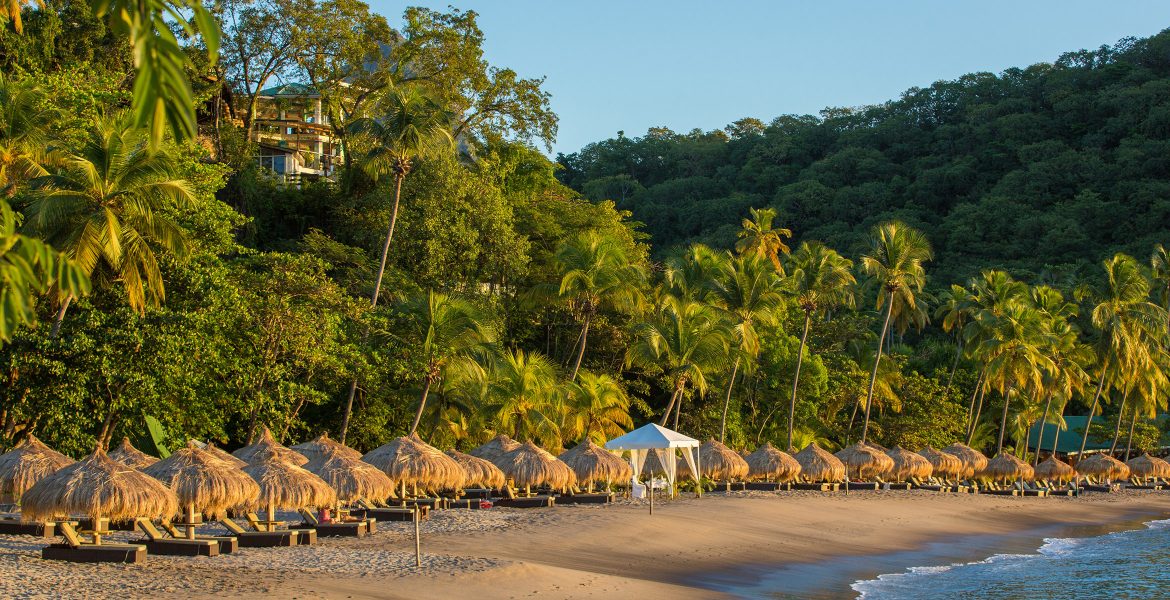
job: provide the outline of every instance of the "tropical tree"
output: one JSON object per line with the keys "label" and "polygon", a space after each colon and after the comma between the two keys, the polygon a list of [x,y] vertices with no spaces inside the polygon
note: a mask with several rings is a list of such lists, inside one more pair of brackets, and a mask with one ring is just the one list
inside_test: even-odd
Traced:
{"label": "tropical tree", "polygon": [[[149,150],[146,132],[129,125],[125,119],[118,117],[96,122],[79,152],[64,158],[61,170],[34,181],[35,193],[26,210],[30,226],[67,255],[85,274],[98,283],[120,282],[133,309],[142,314],[148,305],[158,305],[165,299],[165,287],[154,245],[181,259],[187,254],[187,235],[167,214],[168,209],[188,207],[194,196],[188,183],[175,175],[176,163],[168,152]],[[62,298],[51,333],[55,338],[74,295],[61,289]]]}
{"label": "tropical tree", "polygon": [[1087,291],[1095,303],[1091,313],[1091,322],[1100,334],[1095,349],[1098,359],[1097,373],[1098,383],[1090,408],[1079,452],[1083,454],[1091,427],[1091,423],[1107,381],[1115,370],[1124,373],[1143,368],[1156,360],[1152,353],[1160,351],[1158,343],[1166,318],[1165,311],[1149,300],[1150,282],[1142,272],[1141,266],[1133,257],[1120,253],[1103,262],[1106,278],[1102,287]]}
{"label": "tropical tree", "polygon": [[599,310],[605,306],[624,312],[636,312],[642,301],[642,288],[644,284],[644,272],[637,265],[632,264],[620,240],[615,237],[596,230],[591,230],[582,233],[561,245],[553,258],[560,278],[558,295],[568,300],[570,307],[581,323],[581,330],[576,347],[576,355],[570,381],[576,380],[585,353],[590,324]]}
{"label": "tropical tree", "polygon": [[939,294],[939,302],[934,315],[942,320],[940,326],[945,333],[954,333],[956,340],[956,351],[952,366],[949,373],[945,390],[949,392],[952,383],[964,350],[963,329],[970,320],[973,313],[973,295],[967,288],[953,283],[948,289]]}
{"label": "tropical tree", "polygon": [[793,237],[790,229],[773,227],[773,223],[777,215],[775,209],[769,208],[758,209],[750,208],[751,218],[742,220],[742,228],[737,235],[739,239],[736,244],[736,250],[742,254],[752,254],[769,260],[778,274],[783,274],[780,255],[789,253],[789,247],[785,244],[784,239]]}
{"label": "tropical tree", "polygon": [[793,387],[790,401],[786,451],[791,452],[794,448],[793,443],[796,400],[805,348],[813,317],[817,311],[838,306],[852,306],[854,301],[853,289],[856,281],[852,271],[852,262],[819,242],[804,242],[791,257],[789,265],[788,287],[795,294],[797,304],[804,313],[804,320],[793,380]]}
{"label": "tropical tree", "polygon": [[[1080,330],[1069,321],[1078,315],[1077,304],[1065,300],[1060,291],[1043,284],[1032,289],[1031,298],[1032,305],[1048,319],[1049,336],[1046,345],[1042,350],[1052,362],[1052,368],[1044,372],[1040,390],[1045,399],[1045,405],[1039,423],[1049,423],[1049,415],[1054,401],[1059,403],[1055,412],[1057,429],[1063,426],[1062,409],[1074,395],[1082,393],[1090,378],[1084,368],[1092,362],[1092,348],[1080,341]],[[1039,462],[1039,446],[1034,459],[1034,464]]]}
{"label": "tropical tree", "polygon": [[634,426],[629,414],[630,400],[621,384],[608,375],[582,372],[576,381],[567,382],[565,410],[568,421],[565,428],[566,437],[580,440],[591,439],[600,444],[620,435]]}
{"label": "tropical tree", "polygon": [[726,254],[719,270],[711,283],[713,304],[722,311],[729,325],[736,352],[726,391],[721,418],[720,441],[725,440],[727,415],[741,359],[755,360],[761,350],[757,326],[775,322],[778,308],[782,305],[783,297],[780,291],[780,280],[774,269],[770,269],[764,259],[755,255],[734,256]]}
{"label": "tropical tree", "polygon": [[44,102],[43,94],[36,88],[31,79],[15,81],[0,73],[0,197],[10,197],[15,194],[18,186],[30,180],[48,174],[43,165],[48,143],[48,136],[45,127],[54,118],[54,112],[49,103]]}
{"label": "tropical tree", "polygon": [[968,350],[968,356],[982,365],[972,394],[968,412],[967,439],[970,446],[980,419],[984,396],[988,388],[986,381],[986,357],[980,354],[985,350],[981,343],[993,336],[991,328],[1003,314],[1009,303],[1027,302],[1029,290],[1026,284],[1017,281],[1004,271],[988,270],[969,282],[971,314],[962,332],[963,343]]}
{"label": "tropical tree", "polygon": [[632,334],[634,339],[627,350],[627,363],[650,368],[661,368],[672,384],[672,395],[660,423],[665,426],[672,410],[676,410],[676,421],[685,389],[689,383],[701,394],[706,392],[709,374],[724,365],[730,346],[730,333],[719,312],[709,305],[669,294],[663,294],[650,318],[634,325]]}
{"label": "tropical tree", "polygon": [[473,357],[494,340],[494,332],[487,315],[469,301],[432,291],[401,301],[397,307],[403,315],[404,337],[423,359],[422,388],[418,407],[410,432],[415,433],[422,417],[430,390],[450,372],[459,371],[467,378],[482,377],[482,369]]}
{"label": "tropical tree", "polygon": [[[357,160],[362,167],[376,182],[387,176],[393,177],[394,193],[390,219],[371,296],[371,308],[377,306],[399,208],[402,184],[417,160],[440,155],[453,149],[454,141],[451,130],[453,115],[430,99],[416,85],[393,89],[374,110],[378,117],[357,119],[349,125],[350,133],[370,146]],[[355,374],[348,393],[339,439],[344,444],[357,386],[357,375]]]}
{"label": "tropical tree", "polygon": [[993,317],[993,321],[985,326],[988,336],[981,343],[980,353],[986,362],[986,386],[997,391],[1005,399],[997,446],[997,453],[1002,452],[1009,410],[1013,396],[1024,398],[1030,393],[1034,393],[1042,388],[1044,372],[1054,369],[1053,361],[1042,351],[1049,343],[1049,331],[1041,312],[1021,302],[1013,302],[1006,305],[1002,313]]}
{"label": "tropical tree", "polygon": [[1151,257],[1151,276],[1152,282],[1155,287],[1153,291],[1160,305],[1167,313],[1167,317],[1164,343],[1170,344],[1170,251],[1161,244],[1156,245]]}
{"label": "tropical tree", "polygon": [[875,358],[865,404],[865,422],[860,442],[865,443],[867,437],[873,391],[881,358],[881,351],[890,327],[893,310],[912,310],[917,307],[916,294],[921,292],[925,284],[926,276],[923,264],[932,258],[931,246],[923,233],[900,222],[893,221],[878,225],[872,230],[869,250],[861,259],[861,266],[864,272],[880,286],[877,296],[876,308],[879,312],[885,306],[885,315],[878,341],[878,352]]}
{"label": "tropical tree", "polygon": [[516,349],[505,353],[493,361],[489,378],[485,408],[493,417],[494,423],[498,430],[505,431],[516,440],[538,440],[550,446],[561,443],[558,421],[559,405],[556,367],[543,354]]}

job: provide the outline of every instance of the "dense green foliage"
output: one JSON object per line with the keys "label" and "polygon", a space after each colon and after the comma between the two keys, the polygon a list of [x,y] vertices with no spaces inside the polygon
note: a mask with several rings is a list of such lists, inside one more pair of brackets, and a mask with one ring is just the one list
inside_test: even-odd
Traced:
{"label": "dense green foliage", "polygon": [[1111,47],[1067,53],[1052,63],[970,75],[906,91],[901,98],[870,107],[825,109],[819,116],[784,115],[767,124],[743,118],[722,131],[680,133],[654,127],[641,137],[616,136],[560,158],[562,181],[593,200],[610,199],[642,222],[660,256],[696,240],[718,247],[732,247],[740,218],[752,207],[774,206],[780,223],[795,230],[795,240],[818,240],[851,255],[863,248],[868,227],[895,218],[928,232],[937,255],[931,276],[940,283],[962,282],[988,267],[1004,269],[1021,278],[1089,272],[1100,257],[1120,251],[1143,256],[1163,237],[1170,207],[1170,31],[1147,39],[1126,39]]}

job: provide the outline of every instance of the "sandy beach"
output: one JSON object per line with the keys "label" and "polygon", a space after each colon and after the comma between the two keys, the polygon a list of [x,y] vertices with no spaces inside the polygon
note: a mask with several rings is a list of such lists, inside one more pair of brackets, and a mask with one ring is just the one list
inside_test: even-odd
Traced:
{"label": "sandy beach", "polygon": [[[241,549],[235,555],[193,559],[150,556],[146,565],[84,565],[44,561],[37,556],[42,540],[25,537],[0,538],[0,598],[143,597],[417,598],[475,597],[484,599],[637,597],[642,598],[718,598],[722,594],[695,585],[700,576],[741,565],[779,565],[911,550],[928,543],[977,534],[1006,535],[1059,525],[1099,525],[1170,516],[1170,492],[1127,492],[1072,498],[1022,498],[939,494],[915,491],[824,494],[812,492],[711,494],[701,499],[686,497],[656,505],[653,517],[644,504],[629,501],[609,506],[567,506],[544,510],[440,511],[423,525],[423,567],[415,568],[409,524],[384,524],[379,534],[363,539],[321,539],[317,546],[276,549]],[[133,534],[117,534],[114,538],[129,539]]]}

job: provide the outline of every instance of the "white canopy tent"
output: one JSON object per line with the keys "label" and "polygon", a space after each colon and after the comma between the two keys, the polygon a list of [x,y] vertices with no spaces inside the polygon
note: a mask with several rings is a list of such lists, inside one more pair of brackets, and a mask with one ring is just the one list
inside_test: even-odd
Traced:
{"label": "white canopy tent", "polygon": [[698,448],[700,441],[652,423],[609,441],[605,445],[606,449],[617,451],[629,451],[634,483],[636,485],[650,451],[654,452],[663,468],[668,482],[673,490],[677,472],[677,451],[681,451],[695,481],[699,482],[700,473]]}

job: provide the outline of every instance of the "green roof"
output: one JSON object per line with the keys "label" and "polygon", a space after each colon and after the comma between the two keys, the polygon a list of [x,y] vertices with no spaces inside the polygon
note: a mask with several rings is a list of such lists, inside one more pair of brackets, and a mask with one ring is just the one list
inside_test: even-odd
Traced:
{"label": "green roof", "polygon": [[314,97],[319,95],[313,87],[304,84],[296,83],[288,83],[264,89],[260,91],[259,95],[267,97],[301,97],[310,96]]}
{"label": "green roof", "polygon": [[[1034,449],[1051,450],[1054,441],[1058,441],[1057,453],[1074,453],[1079,452],[1087,416],[1065,416],[1064,418],[1067,428],[1061,431],[1057,440],[1057,425],[1052,423],[1035,423],[1029,432],[1028,441],[1029,448]],[[1091,436],[1086,446],[1086,450],[1093,450],[1108,449],[1111,444],[1111,440],[1096,444]],[[1106,419],[1102,417],[1095,417],[1094,422],[1100,425],[1107,425]]]}

